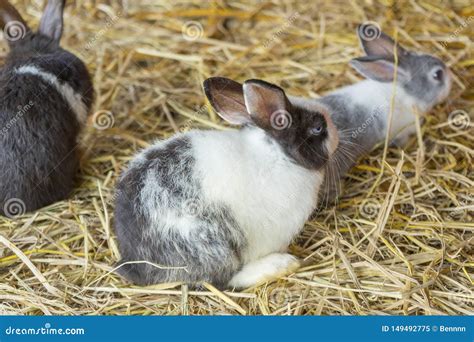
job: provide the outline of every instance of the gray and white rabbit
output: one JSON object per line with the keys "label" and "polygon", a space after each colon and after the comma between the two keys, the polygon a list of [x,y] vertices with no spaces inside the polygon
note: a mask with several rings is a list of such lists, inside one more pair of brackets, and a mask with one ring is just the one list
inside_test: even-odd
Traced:
{"label": "gray and white rabbit", "polygon": [[321,202],[330,202],[338,196],[340,180],[359,158],[371,150],[379,143],[384,141],[387,133],[391,99],[395,94],[393,117],[389,134],[391,143],[399,146],[404,145],[411,134],[415,132],[415,109],[421,114],[425,114],[447,97],[450,91],[452,80],[450,69],[439,59],[430,55],[409,51],[397,44],[396,48],[398,60],[395,88],[394,92],[395,58],[394,54],[395,42],[388,36],[371,24],[358,26],[358,36],[366,56],[353,59],[349,64],[367,79],[352,85],[341,88],[317,100],[295,99],[296,102],[309,107],[315,103],[322,103],[330,109],[331,117],[340,135],[339,147],[327,167],[325,183],[322,187]]}
{"label": "gray and white rabbit", "polygon": [[72,191],[74,177],[78,167],[78,158],[76,148],[76,142],[79,131],[86,121],[93,101],[93,88],[89,74],[83,62],[71,53],[62,49],[59,44],[63,28],[63,18],[64,0],[49,0],[41,19],[38,32],[33,32],[13,6],[7,0],[1,0],[0,5],[0,24],[10,49],[4,65],[0,71],[0,215],[13,216],[36,209],[65,198]]}
{"label": "gray and white rabbit", "polygon": [[287,253],[288,246],[317,205],[317,194],[324,177],[324,167],[337,147],[338,135],[325,107],[318,105],[309,110],[291,103],[281,88],[260,80],[248,80],[243,85],[229,79],[214,77],[204,81],[205,92],[211,104],[220,116],[232,124],[243,125],[240,130],[195,130],[158,142],[135,157],[118,182],[115,215],[115,227],[122,258],[118,272],[136,284],[147,284],[180,281],[195,285],[205,281],[222,288],[228,287],[245,288],[293,270],[300,265],[293,256]]}

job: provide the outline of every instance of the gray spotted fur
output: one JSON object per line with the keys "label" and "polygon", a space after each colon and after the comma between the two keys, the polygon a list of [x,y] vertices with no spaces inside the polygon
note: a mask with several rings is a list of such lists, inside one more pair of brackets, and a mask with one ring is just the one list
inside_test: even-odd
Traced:
{"label": "gray spotted fur", "polygon": [[[120,245],[122,257],[121,263],[146,260],[156,265],[146,263],[134,263],[121,265],[118,272],[135,283],[143,285],[180,280],[191,284],[207,281],[219,287],[225,287],[233,275],[240,267],[240,252],[245,245],[245,241],[229,211],[224,205],[206,204],[200,199],[201,189],[200,180],[193,177],[194,158],[192,154],[189,139],[184,136],[180,136],[144,152],[132,164],[122,177],[117,188],[116,232]],[[155,226],[150,216],[159,213],[166,213],[171,211],[184,216],[192,215],[192,231],[186,240],[178,233],[168,234],[172,227]],[[195,206],[195,211],[190,211],[185,205]],[[156,222],[164,223],[163,219]],[[165,268],[160,269],[157,265]]]}

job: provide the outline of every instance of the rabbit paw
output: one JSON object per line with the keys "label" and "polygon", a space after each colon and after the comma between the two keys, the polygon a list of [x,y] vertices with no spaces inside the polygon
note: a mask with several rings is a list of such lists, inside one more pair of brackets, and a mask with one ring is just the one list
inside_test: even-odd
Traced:
{"label": "rabbit paw", "polygon": [[230,287],[241,288],[246,288],[270,281],[294,272],[300,267],[299,261],[292,255],[284,253],[272,253],[258,260],[246,264],[231,280],[229,284]]}

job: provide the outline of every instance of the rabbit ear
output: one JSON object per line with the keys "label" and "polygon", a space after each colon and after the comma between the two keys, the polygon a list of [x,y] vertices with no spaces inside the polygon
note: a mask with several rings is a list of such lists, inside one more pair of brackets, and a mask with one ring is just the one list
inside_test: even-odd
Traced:
{"label": "rabbit ear", "polygon": [[230,79],[219,77],[212,77],[204,81],[204,91],[211,105],[222,118],[232,124],[240,125],[252,122],[251,121],[246,109],[243,93],[243,89],[241,84]]}
{"label": "rabbit ear", "polygon": [[265,81],[252,79],[245,82],[243,87],[244,91],[245,104],[250,115],[255,124],[264,129],[271,129],[273,120],[276,116],[280,117],[289,115],[288,111],[289,105],[289,101],[286,96],[284,90],[277,86],[266,82]]}
{"label": "rabbit ear", "polygon": [[63,15],[65,0],[48,0],[48,1],[41,19],[39,27],[39,33],[43,34],[59,44],[62,35],[63,29]]}
{"label": "rabbit ear", "polygon": [[[372,56],[366,56],[353,59],[350,61],[350,65],[362,75],[367,78],[378,81],[383,82],[392,82],[394,79],[395,65],[393,61],[383,58]],[[402,80],[408,76],[407,72],[398,66],[397,71],[397,77]]]}
{"label": "rabbit ear", "polygon": [[358,26],[357,31],[358,36],[362,47],[367,56],[377,56],[382,57],[393,58],[395,45],[397,45],[397,54],[400,55],[406,51],[390,37],[384,33],[380,31],[379,27],[373,24],[363,24]]}
{"label": "rabbit ear", "polygon": [[30,30],[28,26],[19,13],[7,0],[0,0],[0,24],[4,34],[4,37],[8,42],[11,45],[16,42],[23,38]]}

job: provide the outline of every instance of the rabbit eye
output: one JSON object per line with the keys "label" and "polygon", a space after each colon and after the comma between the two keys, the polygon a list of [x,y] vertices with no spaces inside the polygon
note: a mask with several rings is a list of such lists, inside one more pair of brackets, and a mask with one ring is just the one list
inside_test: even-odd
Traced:
{"label": "rabbit eye", "polygon": [[313,135],[317,135],[321,134],[321,133],[323,129],[323,127],[322,126],[318,126],[310,129],[310,134]]}
{"label": "rabbit eye", "polygon": [[433,72],[433,79],[437,81],[442,81],[443,77],[443,71],[442,69],[438,69]]}

